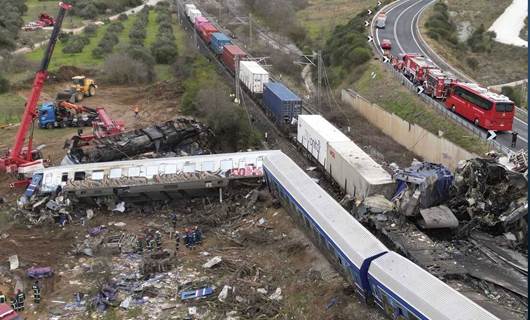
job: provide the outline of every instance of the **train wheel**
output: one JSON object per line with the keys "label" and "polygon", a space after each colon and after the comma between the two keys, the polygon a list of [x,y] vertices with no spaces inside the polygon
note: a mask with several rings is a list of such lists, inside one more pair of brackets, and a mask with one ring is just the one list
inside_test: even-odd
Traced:
{"label": "train wheel", "polygon": [[51,123],[47,123],[45,127],[47,128],[45,129],[52,129],[53,128],[53,124]]}

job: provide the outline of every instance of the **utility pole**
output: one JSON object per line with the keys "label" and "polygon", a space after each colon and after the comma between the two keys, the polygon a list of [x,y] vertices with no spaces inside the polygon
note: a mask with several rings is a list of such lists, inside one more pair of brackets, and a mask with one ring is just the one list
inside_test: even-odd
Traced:
{"label": "utility pole", "polygon": [[249,47],[252,48],[253,44],[253,42],[252,37],[253,39],[252,32],[252,16],[250,12],[249,13],[248,19],[249,23],[249,36],[250,40],[249,43]]}
{"label": "utility pole", "polygon": [[322,51],[318,50],[317,52],[313,52],[313,54],[309,55],[301,55],[307,61],[298,61],[294,64],[303,65],[311,65],[317,67],[317,84],[316,93],[317,107],[320,111],[321,101],[321,92],[322,80],[323,68]]}
{"label": "utility pole", "polygon": [[182,22],[180,8],[180,2],[179,0],[175,0],[176,5],[177,9],[177,14],[179,22],[179,24],[182,24]]}
{"label": "utility pole", "polygon": [[240,103],[240,82],[239,78],[240,70],[240,56],[236,54],[235,61],[235,103],[238,104]]}
{"label": "utility pole", "polygon": [[322,54],[321,50],[318,50],[317,55],[317,80],[318,84],[317,87],[317,108],[320,109],[321,107],[321,95],[322,75]]}

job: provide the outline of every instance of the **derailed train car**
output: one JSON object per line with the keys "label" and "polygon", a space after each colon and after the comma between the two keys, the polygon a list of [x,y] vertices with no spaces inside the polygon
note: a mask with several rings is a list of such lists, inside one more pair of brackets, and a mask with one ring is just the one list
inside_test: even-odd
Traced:
{"label": "derailed train car", "polygon": [[391,175],[345,135],[320,115],[299,115],[298,122],[297,141],[305,151],[313,157],[333,179],[345,193],[352,195],[360,199],[376,194],[383,194],[389,199],[395,190],[395,183]]}
{"label": "derailed train car", "polygon": [[297,222],[305,228],[317,246],[321,248],[333,265],[352,283],[363,300],[367,302],[373,302],[393,319],[406,320],[489,320],[499,319],[409,260],[390,250],[368,231],[288,157],[280,152],[275,152],[265,157],[263,165],[264,173],[270,190],[280,201]]}

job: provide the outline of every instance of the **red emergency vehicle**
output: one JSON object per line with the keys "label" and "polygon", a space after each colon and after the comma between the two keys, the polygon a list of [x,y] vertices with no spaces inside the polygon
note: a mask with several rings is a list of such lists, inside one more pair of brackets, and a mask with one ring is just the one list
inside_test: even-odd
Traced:
{"label": "red emergency vehicle", "polygon": [[11,307],[11,306],[5,303],[1,303],[3,304],[0,304],[0,320],[22,320],[22,317],[15,312]]}
{"label": "red emergency vehicle", "polygon": [[473,83],[455,83],[450,86],[447,98],[444,103],[446,107],[456,113],[471,121],[477,126],[481,127],[488,130],[499,131],[511,131],[515,112],[515,108],[514,104],[508,97],[494,93]]}
{"label": "red emergency vehicle", "polygon": [[438,69],[431,61],[420,55],[416,54],[406,54],[402,56],[403,64],[403,72],[405,76],[409,78],[412,82],[416,84],[420,84],[424,82],[427,73],[429,69]]}
{"label": "red emergency vehicle", "polygon": [[447,93],[451,85],[457,81],[455,77],[451,75],[446,73],[439,69],[428,69],[423,85],[426,94],[434,98],[440,99],[444,99],[447,95]]}

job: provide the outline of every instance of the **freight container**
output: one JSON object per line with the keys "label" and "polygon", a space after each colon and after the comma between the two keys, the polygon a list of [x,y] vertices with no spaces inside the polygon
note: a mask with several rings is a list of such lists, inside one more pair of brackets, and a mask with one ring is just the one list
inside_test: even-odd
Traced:
{"label": "freight container", "polygon": [[[193,4],[185,4],[185,13],[188,18],[190,18],[190,10],[195,9],[197,9],[195,5]],[[192,19],[191,21],[193,21]]]}
{"label": "freight container", "polygon": [[212,34],[211,39],[210,46],[215,53],[219,55],[223,53],[223,47],[228,44],[231,44],[232,39],[224,34],[220,32],[216,32]]}
{"label": "freight container", "polygon": [[335,142],[350,141],[350,139],[320,115],[298,115],[297,140],[325,169],[327,162],[327,145],[331,142]]}
{"label": "freight container", "polygon": [[283,125],[292,123],[293,118],[296,119],[301,112],[302,108],[302,100],[288,88],[281,83],[275,82],[277,83],[269,83],[265,84],[263,92],[263,103],[266,109],[270,113],[274,116],[276,122]]}
{"label": "freight container", "polygon": [[209,44],[211,39],[211,35],[214,33],[219,31],[214,25],[209,22],[208,22],[198,25],[198,30],[201,37],[207,44]]}
{"label": "freight container", "polygon": [[240,62],[247,57],[247,55],[239,46],[231,44],[224,46],[224,48],[222,54],[221,59],[225,65],[234,75],[235,73],[235,69],[236,57],[240,56],[239,57]]}
{"label": "freight container", "polygon": [[325,168],[330,175],[339,185],[344,192],[360,199],[377,194],[381,194],[390,200],[395,190],[395,184],[391,175],[359,147],[354,142],[350,141],[334,141],[328,143],[327,162]]}
{"label": "freight container", "polygon": [[195,28],[196,28],[200,25],[204,23],[208,23],[209,22],[208,19],[202,16],[199,16],[195,18],[194,23]]}
{"label": "freight container", "polygon": [[191,9],[189,12],[189,15],[190,21],[194,22],[195,21],[197,17],[202,17],[202,14],[200,10],[195,9]]}
{"label": "freight container", "polygon": [[240,61],[240,67],[239,78],[250,92],[259,94],[263,93],[263,88],[264,84],[269,82],[269,75],[267,71],[260,66],[257,62],[253,61]]}

